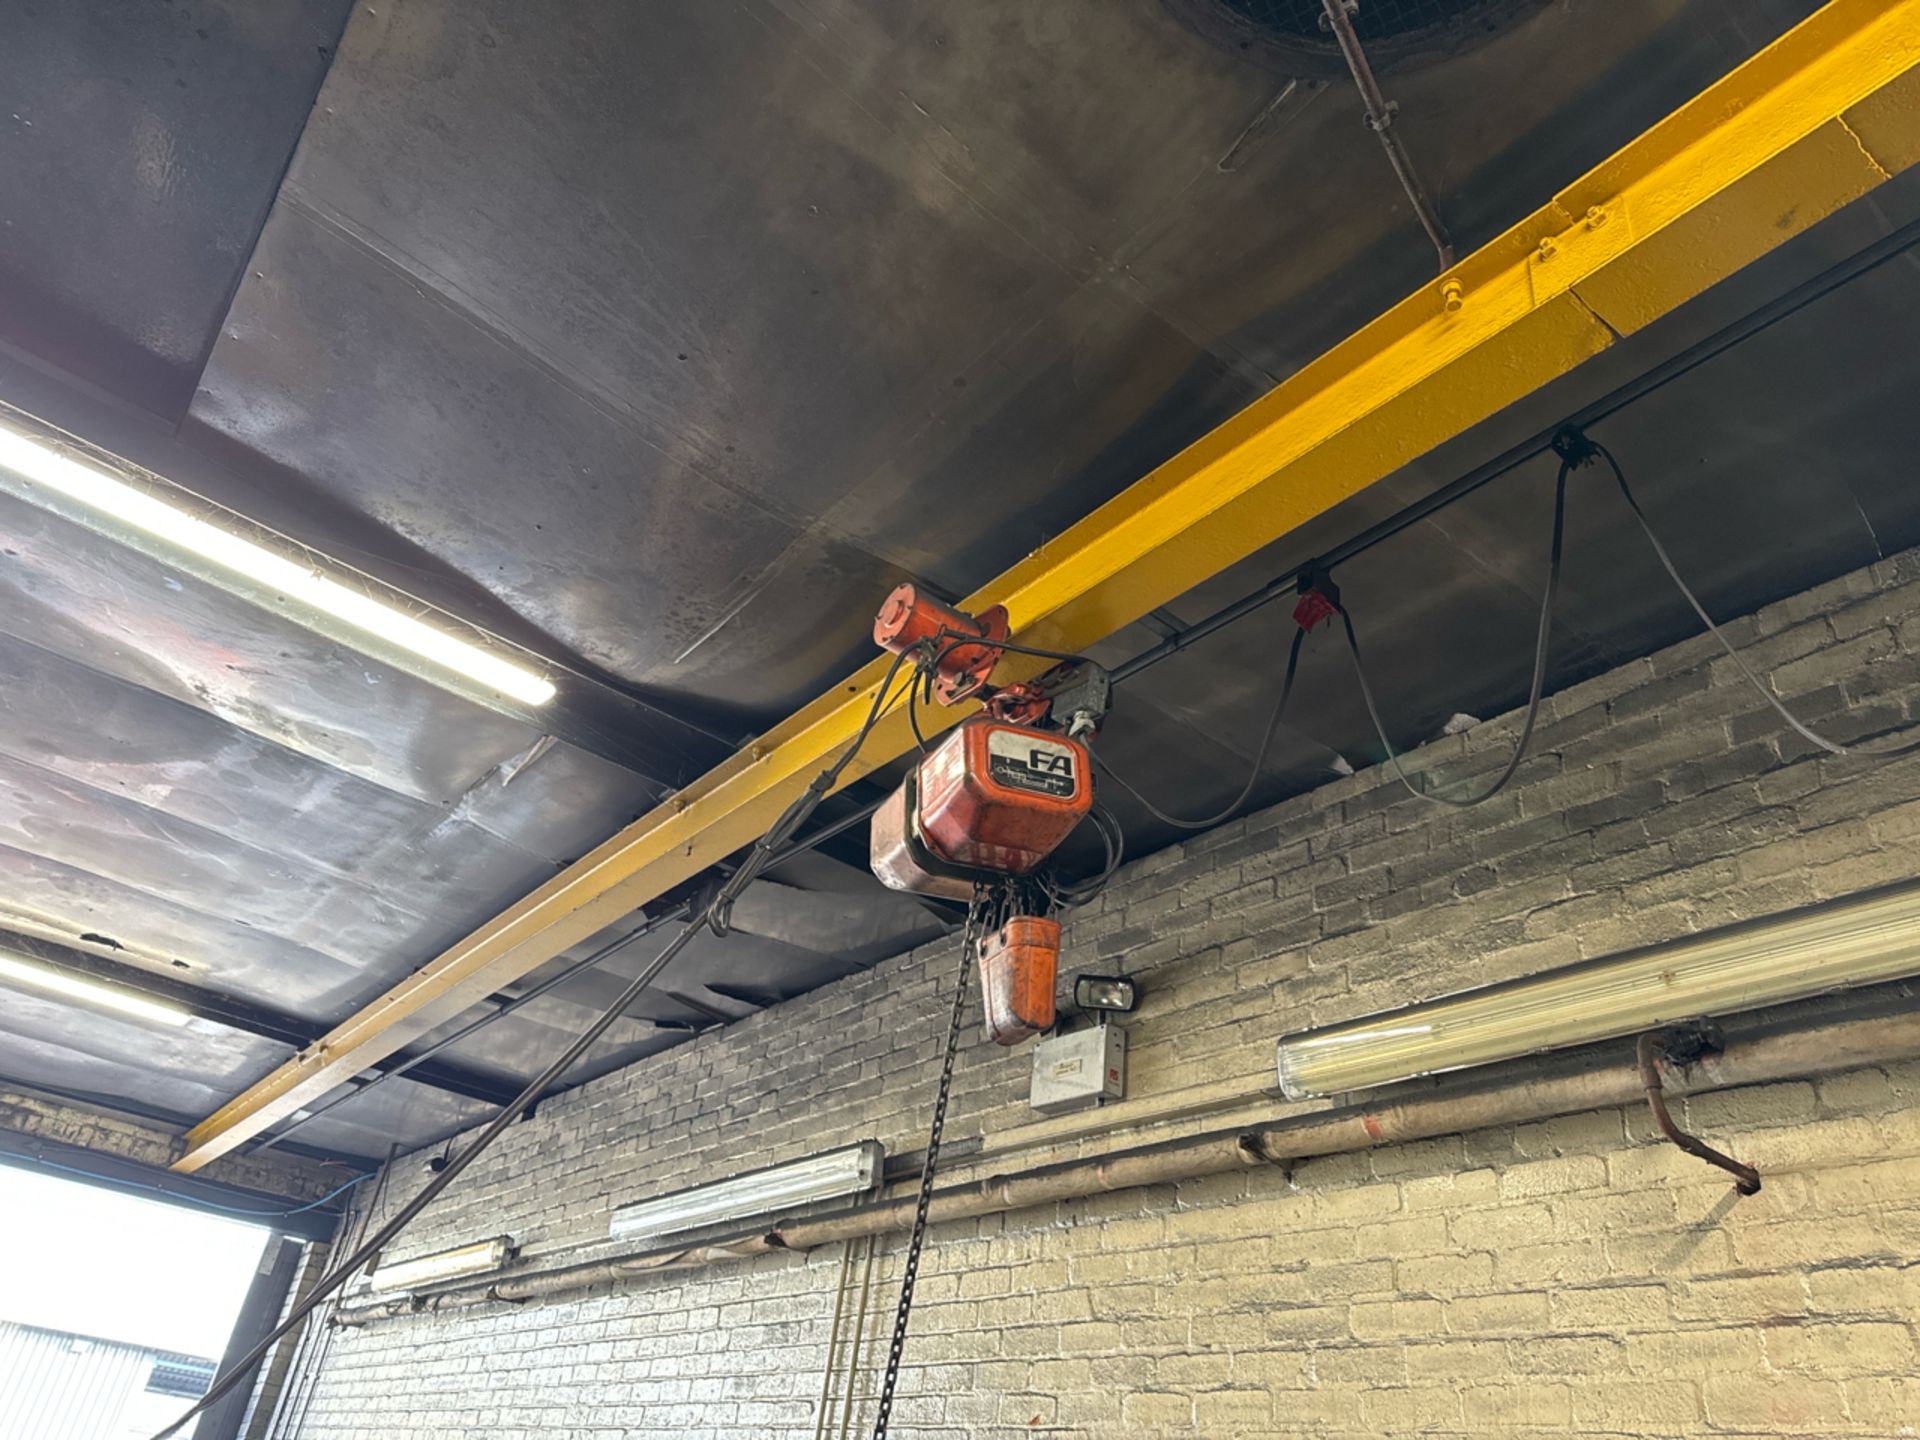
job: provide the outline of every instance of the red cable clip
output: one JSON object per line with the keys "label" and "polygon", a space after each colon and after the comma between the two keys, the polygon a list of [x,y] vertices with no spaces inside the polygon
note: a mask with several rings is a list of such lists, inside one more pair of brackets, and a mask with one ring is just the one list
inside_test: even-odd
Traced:
{"label": "red cable clip", "polygon": [[1316,562],[1303,569],[1298,582],[1300,597],[1293,610],[1293,618],[1303,631],[1309,632],[1318,624],[1339,612],[1339,590],[1325,570]]}
{"label": "red cable clip", "polygon": [[1310,632],[1321,621],[1331,618],[1336,612],[1335,604],[1317,589],[1304,593],[1292,611],[1293,617],[1302,630]]}

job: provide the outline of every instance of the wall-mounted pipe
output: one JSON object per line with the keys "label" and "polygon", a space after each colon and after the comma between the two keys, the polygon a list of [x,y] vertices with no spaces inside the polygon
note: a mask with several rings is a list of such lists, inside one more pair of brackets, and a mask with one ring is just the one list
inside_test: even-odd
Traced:
{"label": "wall-mounted pipe", "polygon": [[[1645,1094],[1637,1057],[1629,1051],[1619,1063],[1410,1097],[1377,1106],[1350,1106],[1249,1131],[1215,1132],[947,1187],[935,1193],[928,1213],[933,1223],[972,1218],[1132,1188],[1185,1181],[1229,1172],[1641,1103]],[[523,1302],[663,1271],[702,1267],[719,1261],[780,1251],[803,1251],[864,1236],[906,1232],[914,1222],[914,1196],[780,1223],[775,1228],[672,1251],[609,1258],[449,1289],[399,1302],[342,1310],[333,1323],[354,1326],[385,1317],[502,1302]],[[1671,1079],[1676,1093],[1690,1094],[1821,1074],[1920,1057],[1920,1012],[1839,1021],[1737,1041]]]}
{"label": "wall-mounted pipe", "polygon": [[1745,1196],[1760,1193],[1762,1183],[1757,1171],[1681,1129],[1672,1118],[1664,1099],[1664,1083],[1661,1066],[1667,1058],[1667,1040],[1661,1032],[1650,1031],[1641,1035],[1637,1043],[1637,1063],[1650,1112],[1657,1126],[1666,1139],[1680,1149],[1735,1176],[1737,1189]]}

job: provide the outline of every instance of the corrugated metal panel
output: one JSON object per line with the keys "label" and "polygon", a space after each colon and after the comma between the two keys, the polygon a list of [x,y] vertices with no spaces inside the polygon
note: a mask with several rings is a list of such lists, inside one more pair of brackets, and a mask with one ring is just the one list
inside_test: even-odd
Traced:
{"label": "corrugated metal panel", "polygon": [[[0,1320],[0,1440],[141,1440],[175,1420],[205,1389],[215,1365],[211,1360]],[[165,1372],[156,1378],[156,1364]]]}
{"label": "corrugated metal panel", "polygon": [[153,1355],[142,1348],[107,1341],[91,1340],[9,1322],[0,1322],[0,1440],[117,1440],[120,1417],[129,1399],[143,1388]]}

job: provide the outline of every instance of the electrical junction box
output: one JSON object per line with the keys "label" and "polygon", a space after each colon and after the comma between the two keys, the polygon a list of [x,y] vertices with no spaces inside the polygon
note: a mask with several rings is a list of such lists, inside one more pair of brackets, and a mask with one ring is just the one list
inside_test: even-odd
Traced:
{"label": "electrical junction box", "polygon": [[1047,1116],[1072,1113],[1125,1097],[1126,1035],[1121,1027],[1102,1024],[1043,1039],[1034,1047],[1030,1103],[1032,1109]]}

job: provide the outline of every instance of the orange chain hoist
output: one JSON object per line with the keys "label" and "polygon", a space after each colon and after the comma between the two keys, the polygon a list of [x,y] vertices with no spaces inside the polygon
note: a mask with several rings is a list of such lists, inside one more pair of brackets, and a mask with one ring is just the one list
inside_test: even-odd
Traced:
{"label": "orange chain hoist", "polygon": [[989,1035],[1007,1046],[1053,1026],[1060,936],[1043,870],[1051,856],[1094,807],[1091,757],[1086,743],[1108,708],[1106,671],[1086,661],[1068,659],[1031,681],[998,689],[989,684],[991,670],[1009,645],[1006,612],[997,606],[974,617],[949,608],[907,583],[890,594],[874,624],[875,643],[896,654],[913,653],[920,667],[913,683],[948,705],[978,696],[984,707],[921,755],[872,819],[871,863],[874,874],[890,888],[983,906],[979,960]]}

